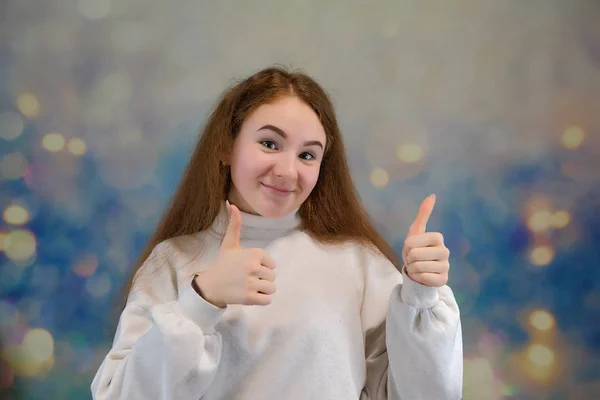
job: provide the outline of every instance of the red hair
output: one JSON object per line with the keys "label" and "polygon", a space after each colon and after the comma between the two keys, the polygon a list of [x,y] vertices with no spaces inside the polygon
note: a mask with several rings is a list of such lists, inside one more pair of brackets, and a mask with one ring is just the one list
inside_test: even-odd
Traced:
{"label": "red hair", "polygon": [[229,154],[243,121],[261,105],[273,102],[285,96],[295,96],[311,107],[318,116],[326,134],[326,145],[317,184],[299,211],[303,230],[317,241],[326,244],[334,244],[352,241],[370,246],[374,246],[399,268],[401,264],[397,253],[377,231],[362,204],[352,180],[340,131],[332,102],[327,94],[315,80],[301,72],[290,72],[278,67],[272,67],[260,71],[226,90],[208,119],[175,194],[165,212],[156,230],[143,251],[125,288],[125,293],[129,292],[136,272],[148,257],[156,245],[163,241],[177,236],[194,234],[210,227],[216,218],[229,191],[231,180],[228,169],[221,166],[223,154]]}

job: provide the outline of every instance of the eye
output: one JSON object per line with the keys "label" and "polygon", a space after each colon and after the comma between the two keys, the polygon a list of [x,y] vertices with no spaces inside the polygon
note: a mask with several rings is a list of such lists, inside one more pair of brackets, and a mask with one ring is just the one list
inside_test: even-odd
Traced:
{"label": "eye", "polygon": [[316,157],[312,154],[308,152],[303,152],[299,157],[303,159],[308,161],[316,159]]}
{"label": "eye", "polygon": [[277,147],[276,143],[270,140],[264,140],[260,142],[261,145],[271,150],[276,150],[277,148]]}

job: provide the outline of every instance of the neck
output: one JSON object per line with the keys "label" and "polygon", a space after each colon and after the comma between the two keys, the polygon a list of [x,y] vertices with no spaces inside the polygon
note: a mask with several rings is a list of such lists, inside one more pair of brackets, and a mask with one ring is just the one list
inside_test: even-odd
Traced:
{"label": "neck", "polygon": [[[271,241],[290,233],[300,227],[300,218],[296,211],[280,218],[267,218],[260,215],[252,214],[246,212],[240,211],[242,219],[242,228],[240,238],[241,240],[262,241]],[[226,230],[228,225],[229,219],[225,202],[223,202],[221,209],[213,225],[212,230],[222,237]]]}

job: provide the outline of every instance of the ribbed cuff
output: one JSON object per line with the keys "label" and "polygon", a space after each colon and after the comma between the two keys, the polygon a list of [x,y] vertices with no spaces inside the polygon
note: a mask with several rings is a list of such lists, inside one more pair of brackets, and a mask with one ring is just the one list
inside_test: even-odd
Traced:
{"label": "ribbed cuff", "polygon": [[220,308],[208,302],[197,293],[194,290],[191,285],[186,285],[181,294],[177,302],[185,316],[197,324],[205,334],[213,334],[215,326],[225,312],[226,308]]}
{"label": "ribbed cuff", "polygon": [[426,309],[433,308],[439,300],[438,287],[431,287],[423,285],[413,280],[408,276],[403,268],[402,274],[403,276],[403,282],[400,295],[403,303],[409,306],[421,309]]}

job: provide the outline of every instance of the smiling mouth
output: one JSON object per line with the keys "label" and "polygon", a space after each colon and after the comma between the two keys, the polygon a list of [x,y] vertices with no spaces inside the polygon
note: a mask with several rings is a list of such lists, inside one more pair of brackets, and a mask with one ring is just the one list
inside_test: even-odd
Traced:
{"label": "smiling mouth", "polygon": [[285,196],[289,195],[294,192],[293,191],[293,190],[282,189],[265,184],[261,182],[261,186],[262,184],[267,190],[275,195],[280,196]]}

